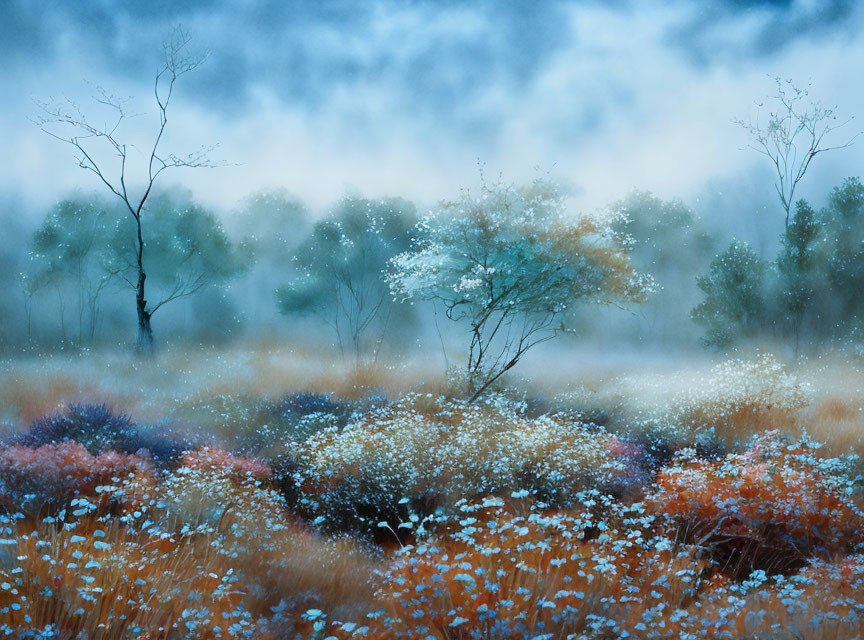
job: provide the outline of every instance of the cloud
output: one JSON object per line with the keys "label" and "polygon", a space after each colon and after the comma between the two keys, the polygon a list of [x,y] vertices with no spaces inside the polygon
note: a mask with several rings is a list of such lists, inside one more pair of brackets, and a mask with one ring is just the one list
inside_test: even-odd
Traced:
{"label": "cloud", "polygon": [[835,38],[842,34],[851,35],[854,15],[858,7],[854,0],[729,0],[725,2],[693,3],[691,11],[685,13],[681,21],[669,29],[669,42],[681,49],[693,63],[703,66],[722,64],[743,65],[754,59],[777,54],[803,40],[814,42],[824,38]]}
{"label": "cloud", "polygon": [[[28,98],[62,93],[84,101],[87,79],[138,97],[137,108],[145,115],[130,122],[126,135],[144,142],[153,122],[150,82],[158,61],[160,41],[175,23],[183,23],[212,57],[179,85],[166,144],[178,152],[216,141],[228,166],[218,170],[173,174],[206,202],[227,208],[249,191],[267,185],[283,186],[322,207],[350,187],[371,195],[399,194],[429,203],[476,183],[476,159],[514,180],[530,179],[537,166],[581,187],[580,207],[597,207],[635,187],[651,189],[664,197],[681,196],[718,208],[716,194],[745,183],[755,199],[771,199],[770,183],[751,180],[759,159],[742,151],[744,137],[729,121],[748,112],[755,100],[772,89],[768,74],[814,80],[813,92],[849,111],[864,97],[854,82],[864,51],[862,12],[851,1],[727,2],[594,1],[368,2],[246,2],[230,0],[71,3],[11,0],[4,9],[1,52],[12,62],[0,74],[9,91],[0,111],[0,128],[16,161],[0,179],[0,188],[18,190],[37,203],[76,186],[97,186],[70,162],[69,153],[24,120],[34,109]],[[857,147],[822,159],[807,188],[816,196],[863,158]],[[723,208],[730,225],[747,225],[747,211]]]}

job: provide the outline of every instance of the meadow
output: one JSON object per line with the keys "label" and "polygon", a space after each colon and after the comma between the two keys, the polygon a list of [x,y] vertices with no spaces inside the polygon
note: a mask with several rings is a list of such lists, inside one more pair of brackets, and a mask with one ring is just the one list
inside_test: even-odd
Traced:
{"label": "meadow", "polygon": [[555,373],[531,365],[473,404],[450,381],[419,361],[388,367],[349,368],[310,349],[248,345],[225,349],[164,351],[149,361],[121,355],[65,355],[5,361],[0,376],[3,445],[0,456],[0,630],[8,638],[223,638],[856,638],[864,633],[864,501],[861,490],[862,362],[844,355],[785,361],[763,352],[731,359],[674,361],[620,360],[602,366],[578,357]]}
{"label": "meadow", "polygon": [[8,158],[0,189],[0,640],[608,640],[633,639],[864,640],[864,190],[859,75],[864,52],[864,4],[845,0],[766,2],[462,2],[373,0],[356,2],[73,2],[9,0],[0,4],[4,87],[0,123]]}

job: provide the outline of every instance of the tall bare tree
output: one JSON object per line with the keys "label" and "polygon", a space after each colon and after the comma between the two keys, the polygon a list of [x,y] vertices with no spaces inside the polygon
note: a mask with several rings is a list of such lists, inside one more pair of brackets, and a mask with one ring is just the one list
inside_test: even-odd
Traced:
{"label": "tall bare tree", "polygon": [[851,146],[859,134],[855,133],[843,143],[831,144],[830,139],[835,132],[849,123],[853,118],[839,121],[836,114],[837,106],[826,107],[820,101],[812,99],[809,94],[809,87],[798,88],[791,79],[774,78],[777,93],[758,104],[755,118],[732,120],[746,130],[750,139],[748,147],[769,158],[775,172],[775,188],[785,213],[785,228],[789,228],[791,211],[796,190],[816,156],[827,151],[841,149]]}
{"label": "tall bare tree", "polygon": [[[176,83],[184,75],[200,66],[208,55],[189,52],[190,35],[179,25],[163,44],[163,61],[155,75],[153,91],[159,117],[148,146],[144,163],[138,175],[131,177],[129,169],[129,153],[135,146],[119,138],[120,127],[133,115],[127,108],[128,98],[119,98],[98,87],[94,100],[111,114],[106,124],[92,124],[78,104],[71,100],[39,102],[42,113],[35,121],[49,135],[73,147],[76,153],[75,158],[81,168],[94,173],[109,190],[120,199],[135,223],[135,279],[130,282],[135,292],[138,333],[137,350],[141,353],[150,353],[153,349],[151,318],[154,312],[169,300],[160,300],[152,304],[146,298],[145,223],[147,216],[146,204],[160,175],[167,170],[182,167],[213,167],[208,154],[214,147],[206,147],[185,156],[162,152],[161,147],[168,122],[168,114]],[[183,296],[183,291],[171,291],[170,300]],[[132,181],[138,181],[138,190],[133,193],[128,185]]]}

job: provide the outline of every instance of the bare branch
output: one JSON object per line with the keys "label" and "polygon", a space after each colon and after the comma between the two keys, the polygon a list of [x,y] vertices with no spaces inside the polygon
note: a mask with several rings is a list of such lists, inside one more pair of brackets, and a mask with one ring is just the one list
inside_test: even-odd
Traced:
{"label": "bare branch", "polygon": [[[135,269],[137,273],[135,281],[118,272],[124,281],[136,290],[136,302],[139,327],[139,345],[149,349],[152,342],[150,318],[154,312],[172,300],[197,293],[206,283],[207,279],[200,275],[194,278],[179,279],[170,294],[150,308],[145,295],[146,272],[144,258],[145,248],[142,220],[145,207],[158,177],[166,170],[183,167],[195,168],[217,166],[209,160],[209,153],[216,147],[204,147],[185,156],[161,153],[160,148],[168,122],[168,110],[178,78],[200,66],[208,57],[206,53],[193,53],[188,49],[192,37],[179,25],[163,44],[163,61],[155,76],[153,90],[158,113],[158,124],[148,147],[139,194],[131,195],[129,187],[129,161],[127,147],[135,147],[118,138],[124,122],[133,116],[128,107],[131,98],[120,98],[97,85],[92,100],[110,114],[101,125],[93,124],[78,104],[67,98],[62,101],[52,100],[36,103],[42,113],[32,120],[50,136],[73,147],[78,166],[95,174],[110,191],[121,200],[135,222]],[[102,158],[105,150],[116,158],[115,162]]]}
{"label": "bare branch", "polygon": [[850,123],[853,117],[836,125],[836,107],[827,107],[809,97],[809,82],[806,88],[798,88],[791,79],[783,80],[776,76],[777,93],[769,99],[777,105],[777,110],[769,110],[767,122],[761,121],[765,103],[757,103],[756,117],[747,120],[734,118],[732,122],[743,128],[751,140],[747,147],[769,158],[775,171],[775,188],[785,214],[785,227],[789,225],[791,208],[795,198],[795,192],[808,170],[813,158],[822,153],[846,148],[852,145],[861,133],[855,133],[845,143],[830,145],[824,143],[827,137]]}

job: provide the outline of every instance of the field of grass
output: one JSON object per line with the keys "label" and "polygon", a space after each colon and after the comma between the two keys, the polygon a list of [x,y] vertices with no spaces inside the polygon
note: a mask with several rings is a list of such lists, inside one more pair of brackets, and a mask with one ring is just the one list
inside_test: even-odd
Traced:
{"label": "field of grass", "polygon": [[248,349],[164,352],[151,361],[95,354],[6,361],[0,370],[0,634],[15,638],[113,639],[308,638],[855,638],[864,636],[864,496],[859,455],[864,449],[864,362],[838,356],[784,363],[766,353],[718,362],[578,359],[551,372],[537,366],[473,405],[460,398],[439,370],[421,361],[355,371],[310,350],[261,346]]}

